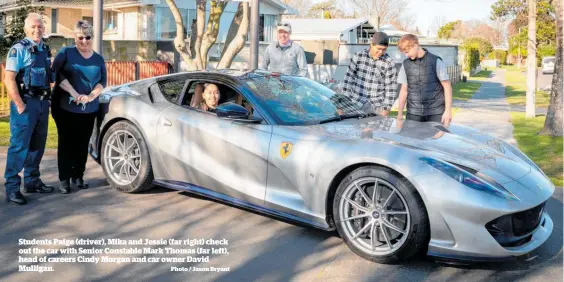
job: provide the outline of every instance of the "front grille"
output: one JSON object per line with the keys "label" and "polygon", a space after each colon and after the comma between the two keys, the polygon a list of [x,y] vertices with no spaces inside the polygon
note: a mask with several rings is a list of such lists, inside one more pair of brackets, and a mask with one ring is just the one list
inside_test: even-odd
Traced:
{"label": "front grille", "polygon": [[513,229],[514,235],[518,236],[522,236],[531,232],[535,230],[538,226],[542,217],[542,212],[544,208],[544,203],[536,207],[513,215]]}
{"label": "front grille", "polygon": [[532,232],[541,224],[542,214],[544,209],[545,203],[543,203],[533,208],[517,213],[506,215],[493,220],[486,224],[486,228],[488,231],[501,246],[508,247],[514,247],[522,245],[530,241],[532,237]]}

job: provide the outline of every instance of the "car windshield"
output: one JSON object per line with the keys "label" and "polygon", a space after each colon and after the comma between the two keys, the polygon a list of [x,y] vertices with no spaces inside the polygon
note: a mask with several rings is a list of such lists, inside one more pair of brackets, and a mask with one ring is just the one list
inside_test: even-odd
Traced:
{"label": "car windshield", "polygon": [[367,115],[361,110],[359,105],[346,96],[336,93],[330,89],[314,81],[301,77],[272,75],[266,74],[249,74],[244,81],[258,96],[284,125],[296,125],[315,124],[332,121],[336,121],[350,117],[360,117]]}
{"label": "car windshield", "polygon": [[554,63],[555,62],[555,58],[554,57],[550,57],[548,58],[544,58],[543,61],[544,64]]}

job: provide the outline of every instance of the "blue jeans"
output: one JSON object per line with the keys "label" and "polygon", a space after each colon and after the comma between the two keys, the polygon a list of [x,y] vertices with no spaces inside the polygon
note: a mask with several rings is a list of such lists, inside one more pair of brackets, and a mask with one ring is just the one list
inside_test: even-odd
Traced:
{"label": "blue jeans", "polygon": [[48,130],[49,104],[48,100],[41,100],[34,98],[23,98],[26,105],[25,111],[19,114],[15,103],[11,101],[10,108],[10,129],[11,133],[10,140],[10,144],[7,155],[7,160],[6,169],[4,174],[6,181],[5,185],[6,193],[16,192],[20,190],[21,180],[19,173],[23,168],[24,172],[24,180],[26,184],[34,186],[38,184],[40,175],[39,166],[41,160],[44,153]]}

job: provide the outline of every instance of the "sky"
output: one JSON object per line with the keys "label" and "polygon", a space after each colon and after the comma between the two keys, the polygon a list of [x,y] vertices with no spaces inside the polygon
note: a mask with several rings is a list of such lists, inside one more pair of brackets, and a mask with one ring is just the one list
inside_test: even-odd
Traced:
{"label": "sky", "polygon": [[[415,20],[415,24],[419,29],[422,35],[426,36],[429,30],[432,37],[435,23],[437,17],[441,18],[446,23],[452,21],[460,20],[464,21],[471,20],[489,20],[491,9],[491,5],[497,0],[407,0],[409,3],[406,8]],[[323,2],[327,0],[313,0],[314,3]],[[344,7],[344,9],[346,13],[353,12]],[[337,0],[337,2],[345,2],[348,0]]]}
{"label": "sky", "polygon": [[409,0],[410,2],[408,7],[416,19],[416,24],[423,35],[428,35],[425,33],[429,30],[433,33],[433,27],[436,17],[441,17],[445,23],[457,20],[467,21],[468,20],[488,20],[491,12],[491,5],[497,1],[495,0]]}

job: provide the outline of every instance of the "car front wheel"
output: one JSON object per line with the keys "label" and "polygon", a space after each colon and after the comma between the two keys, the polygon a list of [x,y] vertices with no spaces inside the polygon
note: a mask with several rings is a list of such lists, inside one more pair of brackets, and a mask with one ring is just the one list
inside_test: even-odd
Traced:
{"label": "car front wheel", "polygon": [[420,196],[412,185],[389,169],[375,166],[366,166],[354,170],[344,178],[337,189],[333,204],[333,214],[338,232],[352,251],[364,258],[378,263],[395,263],[409,258],[425,250],[429,241],[429,226],[427,213]]}
{"label": "car front wheel", "polygon": [[101,151],[101,161],[103,169],[108,181],[112,187],[122,192],[129,193],[141,192],[150,189],[153,185],[153,173],[148,148],[142,135],[138,129],[131,123],[126,121],[121,121],[112,125],[105,134],[102,142]]}

